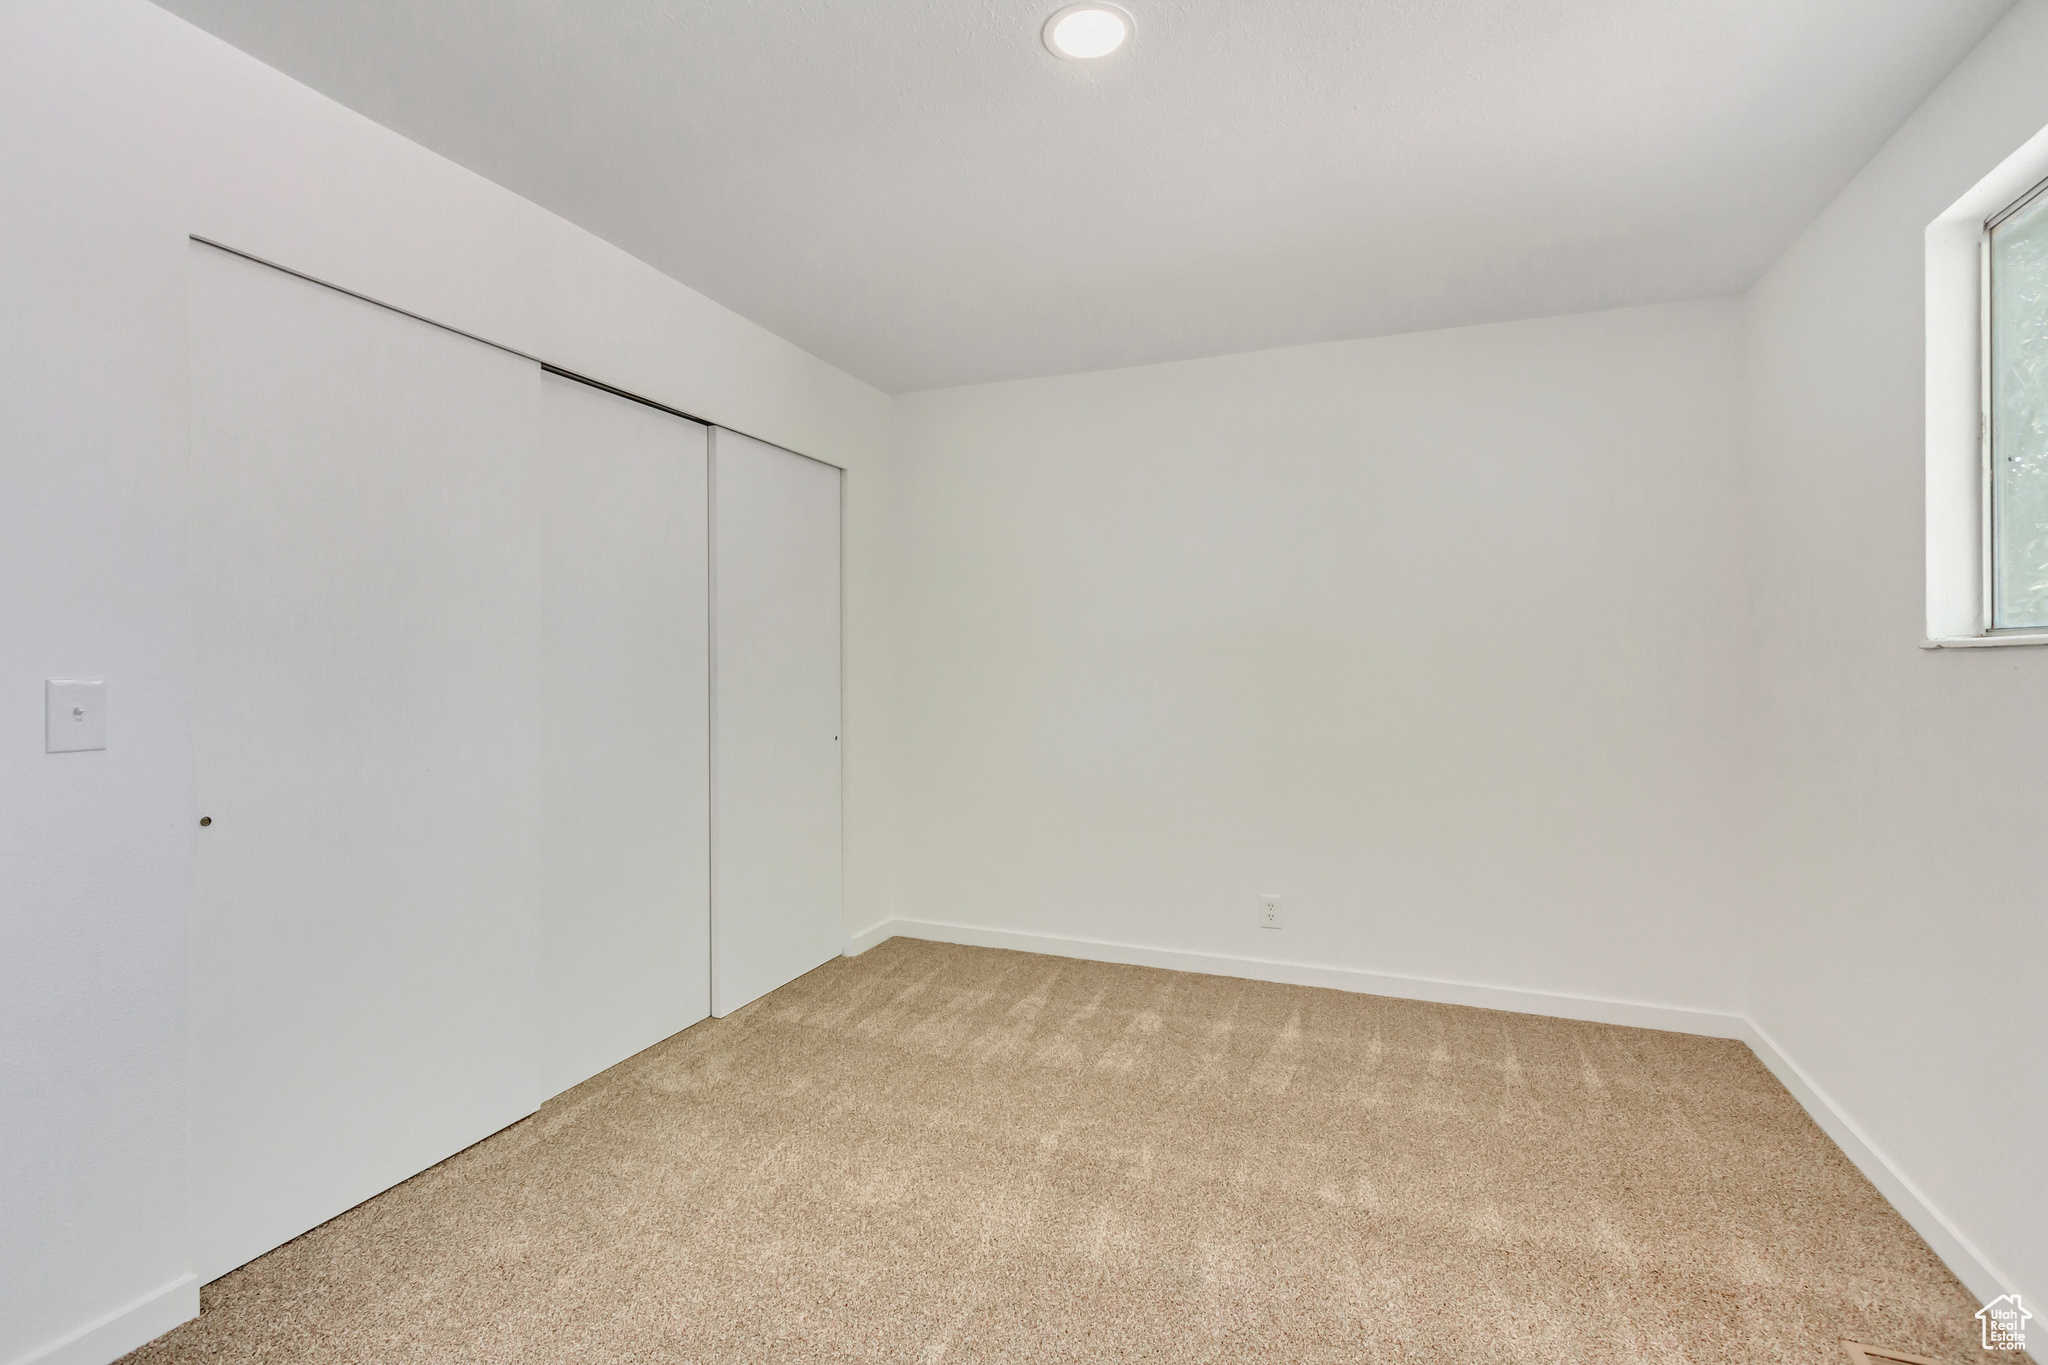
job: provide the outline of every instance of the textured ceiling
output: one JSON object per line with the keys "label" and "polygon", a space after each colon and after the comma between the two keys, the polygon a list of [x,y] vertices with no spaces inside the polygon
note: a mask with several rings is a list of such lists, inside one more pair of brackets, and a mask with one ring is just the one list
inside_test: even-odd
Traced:
{"label": "textured ceiling", "polygon": [[165,6],[349,106],[547,207],[852,373],[894,392],[1733,292],[1750,285],[2013,0],[1121,0],[1139,26],[1126,52],[1088,68],[1046,54],[1037,35],[1056,0],[163,0]]}

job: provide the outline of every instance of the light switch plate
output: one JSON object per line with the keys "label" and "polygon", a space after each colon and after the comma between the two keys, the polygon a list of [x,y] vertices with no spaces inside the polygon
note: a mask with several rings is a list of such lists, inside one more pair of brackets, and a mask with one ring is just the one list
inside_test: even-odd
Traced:
{"label": "light switch plate", "polygon": [[103,680],[46,680],[46,753],[106,749],[106,688]]}

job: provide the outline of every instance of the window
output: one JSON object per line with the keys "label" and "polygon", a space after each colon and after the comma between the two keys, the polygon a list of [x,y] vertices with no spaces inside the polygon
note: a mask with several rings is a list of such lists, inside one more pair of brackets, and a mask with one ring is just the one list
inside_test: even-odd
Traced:
{"label": "window", "polygon": [[1989,625],[1992,631],[2048,629],[2048,184],[2043,184],[1987,222],[1985,237],[1985,408],[1988,467],[1985,473]]}
{"label": "window", "polygon": [[2030,138],[1926,227],[1925,235],[1926,633],[1921,645],[1930,649],[2024,646],[2048,648],[2048,127]]}

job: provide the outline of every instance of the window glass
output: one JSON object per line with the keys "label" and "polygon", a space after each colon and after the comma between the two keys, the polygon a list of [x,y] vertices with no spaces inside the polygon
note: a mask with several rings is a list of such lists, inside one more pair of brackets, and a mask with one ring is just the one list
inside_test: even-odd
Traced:
{"label": "window glass", "polygon": [[1992,584],[1991,625],[1996,629],[2048,627],[2048,193],[2043,193],[1992,229],[1990,255],[1990,373]]}

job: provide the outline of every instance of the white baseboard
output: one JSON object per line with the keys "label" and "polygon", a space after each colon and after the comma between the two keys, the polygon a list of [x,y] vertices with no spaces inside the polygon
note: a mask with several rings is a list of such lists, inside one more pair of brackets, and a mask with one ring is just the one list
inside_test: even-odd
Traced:
{"label": "white baseboard", "polygon": [[1981,1303],[2016,1290],[1827,1097],[1754,1021],[1736,1014],[1273,961],[935,922],[889,919],[851,937],[846,954],[855,956],[893,937],[1016,950],[1093,961],[1166,968],[1284,984],[1313,986],[1399,998],[1734,1039],[1745,1042],[1794,1098]]}
{"label": "white baseboard", "polygon": [[888,919],[850,936],[843,955],[848,956],[857,956],[899,934],[898,920]]}
{"label": "white baseboard", "polygon": [[1885,1156],[1806,1073],[1752,1020],[1743,1040],[1817,1124],[1982,1304],[2004,1294],[2020,1292],[2018,1287],[1998,1271]]}
{"label": "white baseboard", "polygon": [[1405,999],[1467,1006],[1718,1037],[1748,1039],[1749,1022],[1737,1015],[1636,1002],[1522,990],[1279,961],[1145,947],[1111,942],[1025,933],[946,923],[892,919],[871,927],[849,940],[848,955],[857,955],[893,936],[964,945],[1009,949],[1085,960],[1164,968],[1284,984],[1312,986]]}
{"label": "white baseboard", "polygon": [[195,1274],[188,1274],[85,1327],[16,1359],[13,1365],[106,1365],[199,1314],[199,1283]]}

